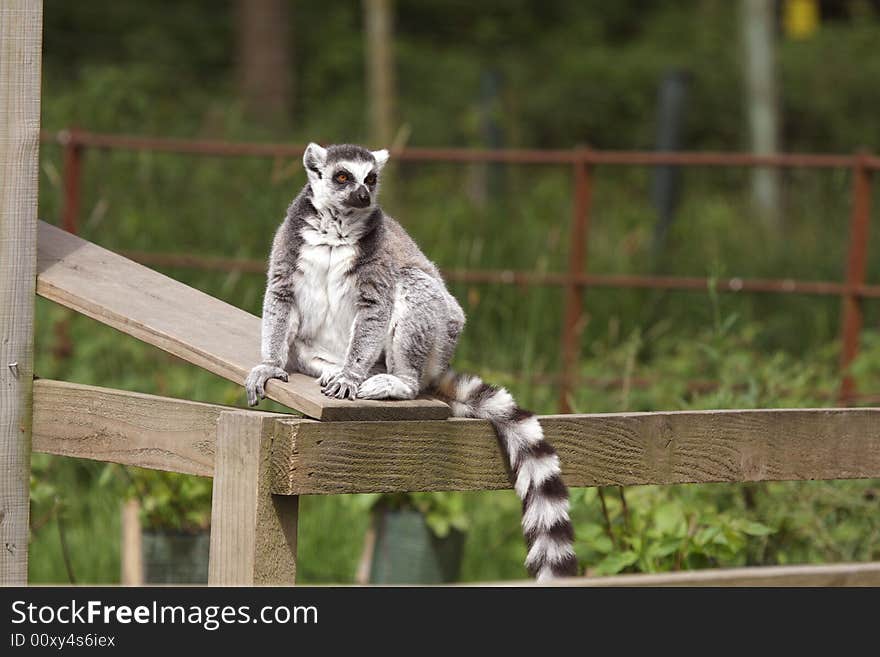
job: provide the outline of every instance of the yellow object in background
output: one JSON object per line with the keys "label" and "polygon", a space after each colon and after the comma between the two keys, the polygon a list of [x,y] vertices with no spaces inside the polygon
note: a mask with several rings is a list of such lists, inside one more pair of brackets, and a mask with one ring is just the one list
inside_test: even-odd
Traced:
{"label": "yellow object in background", "polygon": [[819,13],[819,0],[785,0],[783,22],[786,37],[797,39],[806,39],[813,35],[819,27],[820,20]]}

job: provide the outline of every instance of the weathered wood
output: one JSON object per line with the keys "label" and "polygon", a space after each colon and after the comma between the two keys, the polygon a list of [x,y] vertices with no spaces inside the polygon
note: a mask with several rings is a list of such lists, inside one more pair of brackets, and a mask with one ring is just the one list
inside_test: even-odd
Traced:
{"label": "weathered wood", "polygon": [[[260,361],[260,320],[251,314],[41,221],[38,232],[38,268],[37,293],[239,384],[243,382],[251,367]],[[365,400],[337,400],[323,396],[313,378],[294,373],[287,384],[273,379],[267,386],[268,397],[316,419],[339,420],[442,419],[449,416],[449,406],[435,399],[384,402]]]}
{"label": "weathered wood", "polygon": [[293,584],[295,580],[297,535],[298,497],[273,496],[270,490],[271,456],[277,422],[270,418],[261,418],[241,412],[228,412],[221,415],[218,425],[216,465],[212,505],[211,545],[209,568],[209,584],[216,585]]}
{"label": "weathered wood", "polygon": [[[562,587],[773,587],[777,586],[792,587],[827,587],[880,586],[880,562],[860,563],[752,567],[644,574],[629,574],[601,577],[567,578],[553,581],[548,585]],[[516,581],[480,585],[501,586],[545,586],[533,581]]]}
{"label": "weathered wood", "polygon": [[36,256],[42,26],[42,4],[40,0],[6,0],[0,4],[0,585],[22,585],[27,583],[27,556],[29,529],[29,488],[31,447],[34,289]]}
{"label": "weathered wood", "polygon": [[[572,486],[663,484],[751,481],[868,478],[880,477],[880,409],[842,409],[711,411],[548,416],[539,418],[547,438],[559,450],[565,482]],[[280,494],[312,494],[444,490],[477,490],[510,488],[507,475],[492,428],[484,421],[454,419],[441,422],[321,423],[305,420],[281,420],[288,430],[283,433],[274,458],[273,491]]]}
{"label": "weathered wood", "polygon": [[[880,477],[880,409],[720,411],[547,416],[539,418],[548,438],[560,451],[565,479],[572,486],[656,484],[721,481],[751,481]],[[274,451],[273,491],[280,494],[339,493],[420,490],[474,490],[510,487],[495,438],[489,423],[473,420],[321,423],[278,414],[241,410],[244,415],[278,420],[284,427]],[[206,476],[214,475],[215,427],[220,414],[236,408],[49,380],[34,382],[34,451]]]}
{"label": "weathered wood", "polygon": [[[235,409],[231,407],[43,379],[34,382],[34,407],[33,450],[39,452],[102,461],[201,476],[213,476],[217,422],[221,413]],[[259,417],[291,417],[254,411],[241,411]]]}
{"label": "weathered wood", "polygon": [[121,576],[120,583],[124,586],[143,586],[144,571],[143,564],[143,535],[140,518],[140,503],[135,499],[128,499],[121,505]]}

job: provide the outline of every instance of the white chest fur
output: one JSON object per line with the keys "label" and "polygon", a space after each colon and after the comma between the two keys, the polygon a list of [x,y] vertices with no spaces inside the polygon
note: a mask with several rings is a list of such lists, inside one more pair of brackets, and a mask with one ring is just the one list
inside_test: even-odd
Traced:
{"label": "white chest fur", "polygon": [[298,267],[302,274],[296,282],[295,293],[300,316],[299,329],[295,339],[301,359],[316,358],[333,363],[341,363],[345,357],[356,312],[356,292],[353,278],[349,273],[358,254],[357,248],[346,241],[334,237],[330,239],[319,231],[306,230],[303,236],[306,242],[301,246]]}

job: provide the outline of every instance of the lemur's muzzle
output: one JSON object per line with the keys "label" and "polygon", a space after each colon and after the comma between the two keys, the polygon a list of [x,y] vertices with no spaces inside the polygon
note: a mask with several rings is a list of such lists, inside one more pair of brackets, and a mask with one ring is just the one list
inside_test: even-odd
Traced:
{"label": "lemur's muzzle", "polygon": [[360,185],[357,189],[350,194],[347,200],[348,205],[359,208],[363,208],[369,206],[370,202],[370,193],[364,185]]}

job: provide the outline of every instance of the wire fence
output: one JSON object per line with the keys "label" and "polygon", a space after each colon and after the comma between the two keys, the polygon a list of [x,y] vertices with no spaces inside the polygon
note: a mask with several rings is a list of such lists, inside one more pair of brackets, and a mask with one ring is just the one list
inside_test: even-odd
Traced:
{"label": "wire fence", "polygon": [[[837,400],[841,405],[880,401],[879,395],[859,394],[848,368],[859,353],[860,334],[864,323],[863,300],[880,298],[880,286],[866,283],[868,240],[872,198],[871,183],[872,173],[880,168],[880,158],[863,152],[853,155],[819,154],[790,154],[758,155],[745,153],[604,151],[588,149],[557,150],[428,148],[403,148],[392,153],[397,160],[416,162],[540,164],[570,165],[572,180],[572,213],[569,237],[569,255],[566,271],[557,273],[511,270],[457,269],[443,271],[448,281],[461,282],[560,287],[565,290],[559,342],[561,373],[540,376],[557,386],[560,412],[571,412],[571,393],[578,384],[596,385],[594,381],[577,375],[584,295],[588,288],[680,290],[838,296],[841,300],[839,325],[842,345],[840,361],[841,380]],[[844,281],[812,281],[792,279],[711,278],[637,275],[610,275],[587,272],[594,169],[599,166],[655,166],[659,165],[693,167],[752,167],[838,169],[851,171],[851,204]],[[305,145],[173,139],[101,134],[70,129],[54,133],[43,133],[43,140],[60,144],[63,150],[63,184],[62,227],[75,234],[78,230],[83,157],[88,149],[143,151],[222,157],[301,157]],[[232,272],[265,272],[264,260],[199,256],[181,253],[131,252],[124,254],[144,264]],[[694,390],[718,385],[713,382],[690,382]]]}

